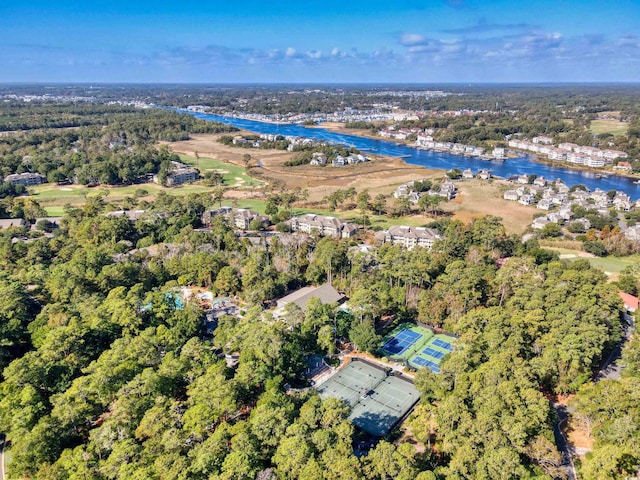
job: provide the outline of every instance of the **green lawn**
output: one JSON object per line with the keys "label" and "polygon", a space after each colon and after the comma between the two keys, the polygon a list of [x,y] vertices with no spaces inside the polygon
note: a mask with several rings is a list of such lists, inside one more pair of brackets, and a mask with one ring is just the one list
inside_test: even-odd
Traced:
{"label": "green lawn", "polygon": [[625,257],[595,257],[587,259],[593,267],[598,268],[606,272],[615,273],[620,273],[624,268],[640,261],[640,256],[636,255]]}
{"label": "green lawn", "polygon": [[593,134],[597,135],[599,134],[610,133],[614,135],[623,135],[627,133],[628,129],[628,123],[625,123],[614,120],[592,120],[590,126],[590,130]]}
{"label": "green lawn", "polygon": [[214,188],[196,184],[189,184],[168,188],[149,183],[117,187],[83,187],[74,185],[70,186],[59,186],[52,184],[39,185],[30,189],[33,197],[47,211],[50,216],[58,216],[62,214],[64,205],[68,204],[79,207],[85,203],[85,197],[89,198],[107,192],[107,201],[121,200],[128,196],[134,196],[135,192],[141,189],[145,190],[149,193],[143,198],[150,200],[161,191],[171,195],[185,195],[196,193],[212,192]]}
{"label": "green lawn", "polygon": [[196,167],[202,172],[215,170],[223,174],[223,178],[225,186],[258,186],[263,183],[251,177],[247,174],[246,169],[240,166],[229,163],[223,161],[205,157],[195,157],[179,154],[181,161],[185,163]]}
{"label": "green lawn", "polygon": [[48,207],[44,207],[47,213],[47,216],[52,217],[59,217],[64,216],[65,212],[64,211],[64,207],[62,206],[50,206]]}
{"label": "green lawn", "polygon": [[[600,269],[606,272],[615,274],[619,273],[628,266],[640,262],[640,255],[634,255],[623,257],[616,257],[612,256],[604,257],[583,257],[579,256],[582,252],[575,250],[571,250],[562,248],[545,246],[543,248],[555,251],[562,255],[567,255],[566,260],[575,261],[580,259],[584,259],[588,260],[592,267]],[[569,255],[575,255],[570,257]]]}

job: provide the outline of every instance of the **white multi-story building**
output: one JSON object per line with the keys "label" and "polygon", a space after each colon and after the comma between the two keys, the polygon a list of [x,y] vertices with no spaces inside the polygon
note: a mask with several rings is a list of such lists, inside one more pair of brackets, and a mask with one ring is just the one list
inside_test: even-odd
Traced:
{"label": "white multi-story building", "polygon": [[311,214],[297,216],[292,218],[289,222],[292,230],[311,234],[315,233],[322,236],[330,236],[336,238],[349,238],[357,234],[358,229],[357,225],[346,222],[334,217]]}
{"label": "white multi-story building", "polygon": [[36,173],[23,173],[19,174],[15,174],[7,175],[3,181],[16,184],[21,184],[25,186],[32,186],[41,184],[47,181],[46,177],[40,174]]}
{"label": "white multi-story building", "polygon": [[394,226],[385,232],[381,232],[383,235],[379,237],[382,241],[395,244],[400,245],[410,250],[416,247],[416,246],[431,249],[436,239],[441,238],[437,231],[433,229],[422,227]]}

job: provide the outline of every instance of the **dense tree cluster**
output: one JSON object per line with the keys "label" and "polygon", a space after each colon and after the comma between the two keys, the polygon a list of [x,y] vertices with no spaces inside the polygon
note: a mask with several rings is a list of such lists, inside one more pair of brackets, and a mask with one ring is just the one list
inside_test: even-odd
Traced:
{"label": "dense tree cluster", "polygon": [[[586,480],[632,476],[640,463],[640,409],[640,343],[636,335],[624,348],[622,380],[591,382],[594,371],[622,335],[617,288],[636,294],[640,284],[637,266],[626,269],[615,286],[585,261],[567,262],[531,241],[506,234],[499,218],[488,216],[466,224],[444,218],[427,225],[441,233],[432,250],[408,250],[387,244],[363,252],[351,240],[276,234],[254,243],[239,235],[219,216],[206,231],[199,230],[201,214],[219,199],[210,195],[175,197],[160,193],[153,203],[127,198],[125,207],[147,210],[137,221],[103,214],[124,205],[109,205],[103,195],[89,198],[84,208],[68,207],[59,229],[43,222],[34,233],[27,227],[0,230],[0,371],[0,428],[11,442],[10,476],[38,479],[377,479],[564,478],[552,430],[555,419],[549,397],[575,393],[576,418],[587,427],[596,441],[581,470]],[[227,129],[164,110],[143,111],[89,104],[56,105],[46,102],[31,106],[9,102],[1,120],[6,127],[32,129],[48,126],[81,126],[77,129],[13,134],[0,138],[2,173],[37,171],[58,182],[76,175],[88,182],[132,182],[176,159],[167,149],[155,147],[156,141],[183,138],[191,132]],[[366,453],[353,450],[359,434],[348,419],[349,407],[337,400],[320,400],[304,375],[308,354],[333,355],[339,342],[350,340],[359,350],[377,354],[383,322],[396,323],[416,320],[458,335],[455,352],[444,359],[439,376],[424,368],[416,373],[416,385],[423,397],[408,422],[414,438],[427,448],[419,454],[411,442],[382,440]],[[572,135],[571,127],[556,122],[567,116],[583,127],[588,115],[613,106],[627,116],[638,115],[634,94],[623,87],[607,93],[610,103],[601,103],[602,91],[594,87],[572,97],[561,89],[537,92],[513,87],[507,96],[490,89],[440,98],[382,97],[384,101],[441,111],[465,105],[497,112],[444,120],[451,139],[465,131],[480,141],[493,141],[507,111],[517,111],[521,129],[551,117],[548,129]],[[181,286],[203,286],[219,296],[231,296],[240,306],[240,316],[221,316],[212,337],[205,335],[200,308],[193,302],[179,304],[174,300]],[[311,299],[304,312],[290,303],[277,318],[269,308],[274,300],[299,287],[328,281],[349,296],[349,313]],[[221,108],[234,108],[232,94],[206,88],[196,95],[191,86],[165,90],[132,86],[125,94],[161,104],[211,103]],[[386,197],[344,188],[324,199],[331,208],[358,208],[366,224],[366,213],[386,210]],[[610,251],[622,248],[614,218],[586,210],[577,212],[598,229],[586,232],[583,240]],[[278,86],[249,92],[249,111],[285,111],[309,93],[278,93]],[[373,101],[366,91],[357,88],[313,93],[309,109],[332,111],[347,99],[363,108]],[[19,191],[0,184],[2,212],[34,221],[43,211],[35,201],[11,198]],[[276,222],[288,217],[293,203],[305,193],[282,191],[269,196],[267,206]],[[99,94],[102,99],[121,99],[124,92],[107,88]],[[418,207],[435,212],[430,195]],[[419,192],[435,188],[427,181],[414,184]],[[632,119],[629,139],[637,139],[637,121]],[[80,85],[67,93],[86,93]]]}
{"label": "dense tree cluster", "polygon": [[[592,452],[587,455],[583,470],[585,480],[608,479],[620,479],[633,477],[640,467],[640,404],[639,400],[640,384],[640,338],[636,333],[626,344],[622,352],[622,378],[618,380],[604,379],[596,383],[585,384],[571,404],[576,410],[574,417],[579,425],[587,431],[594,441]],[[625,272],[628,277],[633,278],[634,289],[638,279],[638,266],[634,265]],[[627,290],[628,283],[623,280],[620,287]]]}
{"label": "dense tree cluster", "polygon": [[213,133],[233,131],[235,127],[196,119],[192,116],[159,109],[140,110],[89,104],[72,105],[62,104],[18,104],[14,110],[7,108],[7,115],[14,115],[17,120],[28,120],[31,115],[38,118],[46,112],[46,118],[55,117],[55,112],[64,117],[68,111],[86,112],[86,122],[77,128],[55,130],[54,129],[17,132],[0,138],[0,176],[16,173],[30,172],[42,174],[51,182],[61,182],[70,181],[86,185],[101,184],[125,184],[147,179],[147,175],[157,173],[163,163],[179,159],[164,149],[157,149],[157,141],[173,141],[189,139],[189,133]]}
{"label": "dense tree cluster", "polygon": [[[13,241],[26,233],[0,230],[0,253],[6,266],[1,281],[0,325],[4,341],[1,352],[0,426],[12,441],[11,475],[39,479],[186,478],[253,479],[259,474],[272,478],[432,479],[437,478],[549,478],[557,475],[558,457],[550,431],[553,416],[543,392],[572,392],[587,382],[606,349],[620,337],[617,297],[603,275],[582,262],[564,264],[532,242],[525,244],[505,234],[499,218],[487,217],[467,225],[445,219],[431,225],[443,234],[432,251],[384,245],[370,253],[351,248],[348,240],[278,237],[257,246],[240,238],[217,216],[208,232],[198,231],[201,213],[213,203],[210,196],[173,197],[162,193],[153,204],[138,203],[148,211],[138,221],[103,215],[105,198],[91,198],[83,209],[69,208],[61,227],[48,236],[33,232],[31,242]],[[305,387],[306,354],[334,354],[337,340],[349,339],[362,351],[376,352],[380,344],[379,321],[393,313],[399,322],[416,318],[459,335],[458,350],[445,361],[440,377],[420,370],[416,380],[424,400],[410,421],[416,438],[431,447],[419,455],[410,443],[393,444],[383,441],[360,458],[352,450],[357,433],[348,419],[349,408],[337,400],[322,400],[311,391],[286,395],[284,386]],[[192,302],[180,308],[173,299],[177,285],[208,286],[216,295],[235,296],[242,305],[242,317],[222,316],[212,338],[203,335],[201,310]],[[294,288],[328,281],[349,295],[352,315],[312,299],[304,312],[291,303],[278,319],[263,306]],[[235,367],[228,366],[224,355],[238,360]],[[363,206],[370,200],[360,195],[357,202]]]}

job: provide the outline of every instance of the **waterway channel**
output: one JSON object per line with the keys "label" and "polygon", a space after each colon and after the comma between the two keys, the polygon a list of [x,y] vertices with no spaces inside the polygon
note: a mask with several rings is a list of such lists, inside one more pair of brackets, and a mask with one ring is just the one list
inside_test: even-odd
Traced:
{"label": "waterway channel", "polygon": [[633,179],[614,175],[604,176],[598,179],[595,172],[571,169],[561,166],[549,165],[537,162],[528,156],[507,159],[503,161],[493,161],[442,152],[423,150],[386,140],[380,140],[338,133],[321,128],[310,128],[296,124],[279,124],[263,122],[235,117],[223,116],[180,110],[201,119],[229,124],[241,129],[261,134],[278,134],[312,138],[332,143],[349,145],[359,149],[364,153],[400,157],[409,164],[422,166],[433,169],[449,170],[456,167],[463,170],[468,168],[475,172],[482,169],[490,169],[493,175],[505,178],[521,174],[533,174],[553,180],[560,179],[570,186],[580,184],[586,185],[589,189],[618,190],[628,194],[634,201],[640,197],[640,185],[633,184]]}

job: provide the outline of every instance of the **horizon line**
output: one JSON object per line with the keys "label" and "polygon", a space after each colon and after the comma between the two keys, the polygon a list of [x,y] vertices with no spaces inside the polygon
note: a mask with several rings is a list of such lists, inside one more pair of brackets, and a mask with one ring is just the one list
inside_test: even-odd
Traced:
{"label": "horizon line", "polygon": [[0,86],[45,86],[49,85],[62,86],[92,86],[96,85],[103,86],[472,86],[495,85],[522,85],[541,86],[584,85],[640,85],[640,81],[557,81],[551,82],[547,81],[533,82],[495,82],[491,81],[473,82],[214,82],[210,83],[202,82],[124,82],[58,81],[0,81]]}

